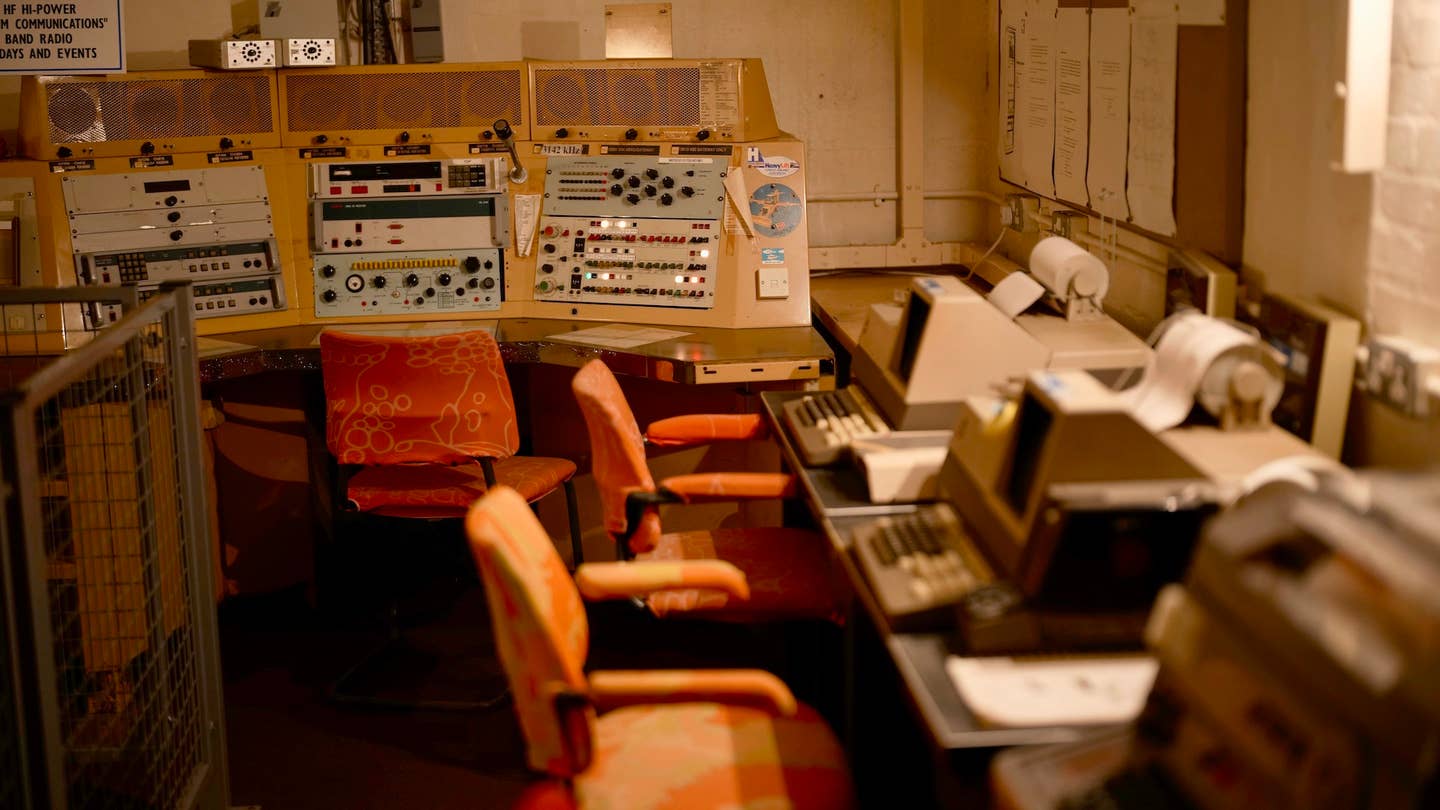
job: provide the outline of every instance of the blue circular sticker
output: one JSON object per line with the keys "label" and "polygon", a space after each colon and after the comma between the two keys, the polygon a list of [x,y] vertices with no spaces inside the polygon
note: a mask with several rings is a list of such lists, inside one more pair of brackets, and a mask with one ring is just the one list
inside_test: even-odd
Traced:
{"label": "blue circular sticker", "polygon": [[757,232],[765,236],[775,238],[783,237],[791,233],[800,225],[803,215],[803,203],[793,189],[783,184],[770,183],[761,186],[752,193],[749,203],[751,216]]}

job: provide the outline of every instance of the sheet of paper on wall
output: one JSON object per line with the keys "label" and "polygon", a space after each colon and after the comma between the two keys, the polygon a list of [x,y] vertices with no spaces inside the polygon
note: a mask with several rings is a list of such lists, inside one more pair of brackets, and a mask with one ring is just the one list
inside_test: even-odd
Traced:
{"label": "sheet of paper on wall", "polygon": [[1089,0],[1060,0],[1056,15],[1056,60],[1054,160],[1055,195],[1060,199],[1084,206],[1090,205],[1085,181],[1089,147]]}
{"label": "sheet of paper on wall", "polygon": [[1194,25],[1221,26],[1225,25],[1225,10],[1226,0],[1178,0],[1179,25]]}
{"label": "sheet of paper on wall", "polygon": [[1165,235],[1175,235],[1176,229],[1173,202],[1175,155],[1176,72],[1178,11],[1175,0],[1131,0],[1131,65],[1127,195],[1132,222],[1139,227]]}
{"label": "sheet of paper on wall", "polygon": [[1128,5],[1122,0],[1092,0],[1090,32],[1090,129],[1087,186],[1091,207],[1104,216],[1123,220],[1129,217],[1125,188],[1127,147],[1129,128],[1130,15]]}
{"label": "sheet of paper on wall", "polygon": [[999,164],[1001,179],[1024,187],[1026,181],[1021,161],[1020,139],[1017,124],[1017,106],[1019,95],[1019,66],[1022,35],[1028,0],[1001,0],[1000,9],[999,78],[999,111],[998,120]]}
{"label": "sheet of paper on wall", "polygon": [[1020,149],[1026,188],[1045,197],[1055,197],[1053,172],[1056,100],[1055,87],[1055,49],[1057,0],[1030,0],[1025,16],[1020,65],[1019,125],[1021,130]]}

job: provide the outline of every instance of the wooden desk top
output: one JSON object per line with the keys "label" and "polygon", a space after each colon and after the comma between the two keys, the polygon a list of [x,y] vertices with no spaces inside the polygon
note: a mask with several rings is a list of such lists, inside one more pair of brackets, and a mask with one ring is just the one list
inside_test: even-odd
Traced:
{"label": "wooden desk top", "polygon": [[[308,325],[201,337],[197,341],[202,383],[276,370],[315,370],[319,368],[318,336],[324,329],[391,334],[427,334],[479,329],[488,330],[498,339],[506,362],[533,362],[578,367],[593,358],[600,358],[618,374],[686,384],[797,381],[812,381],[834,376],[834,354],[814,327],[727,329],[692,327],[656,327],[544,319],[479,319],[462,321],[397,324]],[[635,346],[607,345],[562,339],[565,334],[600,327],[653,330],[684,334]]]}
{"label": "wooden desk top", "polygon": [[912,279],[918,275],[953,275],[960,267],[918,267],[912,270],[860,270],[811,278],[811,292],[812,312],[821,325],[849,352],[854,351],[872,304],[881,303],[903,304],[905,291],[909,289]]}

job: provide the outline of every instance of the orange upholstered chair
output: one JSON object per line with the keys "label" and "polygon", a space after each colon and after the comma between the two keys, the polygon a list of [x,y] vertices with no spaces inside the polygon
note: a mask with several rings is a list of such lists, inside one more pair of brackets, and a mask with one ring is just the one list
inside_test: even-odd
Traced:
{"label": "orange upholstered chair", "polygon": [[[378,336],[325,331],[320,337],[328,448],[341,467],[339,495],[353,510],[366,515],[424,520],[463,519],[469,506],[495,484],[507,486],[532,503],[562,487],[567,497],[574,563],[583,561],[572,480],[577,466],[567,459],[516,456],[520,441],[514,401],[497,342],[487,333],[479,330],[435,336]],[[336,688],[336,698],[351,698]]]}
{"label": "orange upholstered chair", "polygon": [[668,561],[719,559],[735,564],[749,582],[750,598],[740,602],[719,591],[700,589],[666,591],[646,599],[647,607],[658,616],[683,613],[728,620],[775,618],[837,618],[840,609],[831,570],[830,551],[824,538],[809,530],[773,527],[663,533],[657,507],[663,503],[791,497],[794,493],[794,477],[780,473],[715,473],[674,476],[656,484],[646,463],[645,444],[679,446],[725,439],[764,438],[765,425],[757,415],[688,415],[655,422],[644,437],[617,381],[604,363],[593,359],[576,374],[571,385],[586,421],[592,448],[592,469],[599,491],[605,527],[616,541],[621,559]]}
{"label": "orange upholstered chair", "polygon": [[589,598],[625,598],[644,593],[699,586],[725,591],[733,600],[746,598],[745,580],[733,566],[719,561],[672,563],[591,563],[580,567],[573,582],[549,540],[518,494],[499,486],[472,507],[465,526],[487,596],[495,634],[524,737],[530,767],[560,780],[529,794],[533,806],[637,810],[727,808],[803,808],[845,810],[854,804],[843,752],[823,720],[809,707],[799,704],[781,681],[760,670],[583,672],[588,650],[588,624],[579,593]]}

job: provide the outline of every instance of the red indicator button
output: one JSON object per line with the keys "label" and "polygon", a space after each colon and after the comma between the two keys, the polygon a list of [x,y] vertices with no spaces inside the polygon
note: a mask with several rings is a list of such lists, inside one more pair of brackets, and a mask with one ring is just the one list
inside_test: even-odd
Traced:
{"label": "red indicator button", "polygon": [[368,186],[358,185],[356,186],[352,186],[351,193],[354,194],[364,194],[368,193]]}

